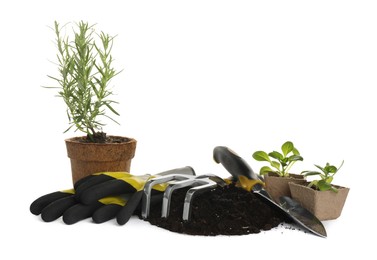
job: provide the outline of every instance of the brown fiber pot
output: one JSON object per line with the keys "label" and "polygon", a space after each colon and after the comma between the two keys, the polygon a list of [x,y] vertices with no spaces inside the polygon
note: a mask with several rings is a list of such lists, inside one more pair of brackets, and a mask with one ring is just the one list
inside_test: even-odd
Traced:
{"label": "brown fiber pot", "polygon": [[137,143],[135,139],[129,138],[129,142],[119,143],[85,143],[77,141],[82,137],[76,137],[74,138],[66,139],[67,154],[70,159],[71,163],[72,179],[74,183],[80,179],[94,173],[108,171],[112,172],[117,171],[121,171],[130,172],[131,160],[134,157]]}
{"label": "brown fiber pot", "polygon": [[282,196],[287,196],[291,197],[291,194],[288,183],[292,182],[299,183],[305,183],[306,181],[303,175],[291,174],[289,174],[289,177],[281,177],[274,173],[268,173],[265,177],[265,187],[266,191],[270,194],[272,198],[275,202],[279,202],[279,198]]}
{"label": "brown fiber pot", "polygon": [[338,218],[341,214],[344,205],[348,194],[350,189],[349,188],[333,185],[334,187],[338,189],[338,192],[328,191],[321,191],[315,190],[306,186],[308,183],[302,185],[294,183],[289,184],[293,200],[294,199],[301,203],[301,205],[312,213],[320,220],[330,220]]}

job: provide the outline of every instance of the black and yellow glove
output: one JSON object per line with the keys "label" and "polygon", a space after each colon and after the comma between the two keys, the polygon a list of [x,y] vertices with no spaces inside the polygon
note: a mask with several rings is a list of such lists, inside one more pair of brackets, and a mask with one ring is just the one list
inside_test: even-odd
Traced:
{"label": "black and yellow glove", "polygon": [[42,219],[46,222],[50,222],[55,220],[62,216],[63,218],[63,222],[67,224],[73,224],[83,219],[90,217],[92,217],[94,222],[101,223],[114,218],[121,208],[125,206],[127,202],[127,195],[110,197],[104,198],[88,205],[80,203],[76,198],[74,189],[72,189],[63,191],[55,192],[42,196],[33,202],[30,207],[31,214],[39,215],[40,213]]}
{"label": "black and yellow glove", "polygon": [[75,197],[75,191],[72,189],[68,189],[70,190],[59,191],[47,194],[40,197],[34,201],[30,206],[30,210],[32,214],[37,215],[41,215],[42,220],[46,222],[50,222],[55,220],[61,216],[62,216],[65,211],[69,208],[78,203]]}
{"label": "black and yellow glove", "polygon": [[[50,193],[39,198],[31,204],[30,210],[33,214],[37,215],[41,214],[42,219],[47,222],[53,221],[62,216],[65,224],[73,224],[85,218],[92,217],[93,221],[97,223],[101,223],[116,217],[118,224],[124,225],[134,213],[140,202],[142,197],[142,191],[146,182],[155,176],[147,175],[135,176],[125,172],[105,172],[88,176],[76,182],[74,189]],[[191,167],[184,167],[160,173],[156,176],[180,173],[183,174],[196,175]],[[165,190],[167,184],[161,184],[154,187],[155,192],[160,193]]]}

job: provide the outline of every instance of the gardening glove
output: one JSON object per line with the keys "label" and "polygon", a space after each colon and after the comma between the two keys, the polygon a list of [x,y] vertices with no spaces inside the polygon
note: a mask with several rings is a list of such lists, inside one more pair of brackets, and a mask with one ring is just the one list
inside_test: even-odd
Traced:
{"label": "gardening glove", "polygon": [[127,195],[103,198],[89,205],[85,205],[76,200],[75,191],[72,189],[63,191],[55,192],[42,196],[33,202],[30,207],[31,212],[36,215],[41,215],[42,220],[49,222],[53,221],[62,216],[65,224],[73,224],[81,220],[92,216],[94,222],[101,223],[113,218],[114,218],[121,208],[125,206],[127,202]]}
{"label": "gardening glove", "polygon": [[[122,225],[126,223],[133,214],[142,198],[142,192],[144,185],[149,179],[155,177],[150,175],[135,176],[125,172],[105,172],[88,176],[78,181],[75,185],[75,189],[51,193],[43,196],[34,201],[31,205],[30,210],[33,214],[37,215],[41,214],[42,219],[47,222],[52,221],[63,215],[63,221],[67,224],[72,224],[89,217],[92,216],[94,222],[100,223],[116,217],[118,223]],[[184,167],[164,172],[157,175],[166,175],[176,173],[196,175],[191,167]],[[167,184],[161,184],[154,187],[155,192],[160,193],[165,190]],[[155,196],[157,201],[159,196]]]}
{"label": "gardening glove", "polygon": [[78,203],[74,196],[75,191],[72,189],[68,189],[70,190],[59,191],[47,194],[40,197],[34,201],[30,206],[30,210],[32,214],[37,215],[41,214],[41,218],[46,222],[50,222],[55,220],[61,216],[62,216],[65,211],[72,206]]}
{"label": "gardening glove", "polygon": [[[63,215],[63,219],[72,219],[75,214],[76,216],[75,210],[82,211],[87,208],[96,203],[97,201],[107,205],[98,209],[92,217],[96,223],[101,223],[110,219],[116,216],[118,224],[122,225],[126,223],[134,213],[142,198],[144,186],[147,181],[155,176],[148,175],[135,176],[128,173],[112,172],[107,173],[95,174],[88,177],[84,181],[77,184],[76,189],[76,199],[82,203],[80,206],[75,206],[74,210],[68,210],[68,212]],[[112,203],[114,196],[126,196],[125,201],[125,205],[121,205],[118,203]],[[164,183],[153,187],[155,193],[162,193],[166,188],[168,184]],[[171,174],[171,171],[159,174],[162,175]],[[192,171],[191,167],[186,169],[186,172],[188,170]]]}
{"label": "gardening glove", "polygon": [[[41,214],[44,209],[50,204],[53,203],[53,205],[48,208],[47,212],[50,212],[49,214],[42,214],[42,219],[47,222],[52,221],[56,219],[62,215],[65,210],[80,202],[76,200],[75,191],[79,186],[83,185],[83,188],[80,190],[84,189],[86,184],[87,187],[91,186],[85,182],[89,181],[92,176],[88,176],[75,184],[75,189],[71,189],[50,193],[40,197],[33,202],[30,207],[31,214],[37,215]],[[98,183],[113,179],[110,176],[97,174],[98,177],[96,179]],[[51,213],[51,209],[51,207],[55,209],[55,213]]]}

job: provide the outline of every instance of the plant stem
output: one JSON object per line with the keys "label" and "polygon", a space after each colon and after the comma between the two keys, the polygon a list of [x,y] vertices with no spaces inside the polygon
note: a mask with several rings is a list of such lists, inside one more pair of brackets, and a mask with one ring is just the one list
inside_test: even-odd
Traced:
{"label": "plant stem", "polygon": [[284,176],[289,176],[289,171],[293,165],[296,161],[291,161],[283,172],[284,174]]}

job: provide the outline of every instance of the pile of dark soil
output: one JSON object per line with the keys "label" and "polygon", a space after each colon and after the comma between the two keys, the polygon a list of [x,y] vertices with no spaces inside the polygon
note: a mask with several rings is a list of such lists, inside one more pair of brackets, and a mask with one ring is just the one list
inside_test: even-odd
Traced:
{"label": "pile of dark soil", "polygon": [[185,194],[188,189],[180,189],[173,192],[169,218],[161,218],[161,204],[152,206],[150,216],[147,220],[152,224],[174,232],[195,235],[204,235],[208,236],[223,235],[241,235],[253,233],[258,233],[262,230],[270,230],[286,220],[282,214],[262,201],[262,199],[252,193],[236,187],[232,184],[224,187],[218,187],[195,197],[192,206],[192,211],[191,220],[188,222],[182,222],[182,216]]}

